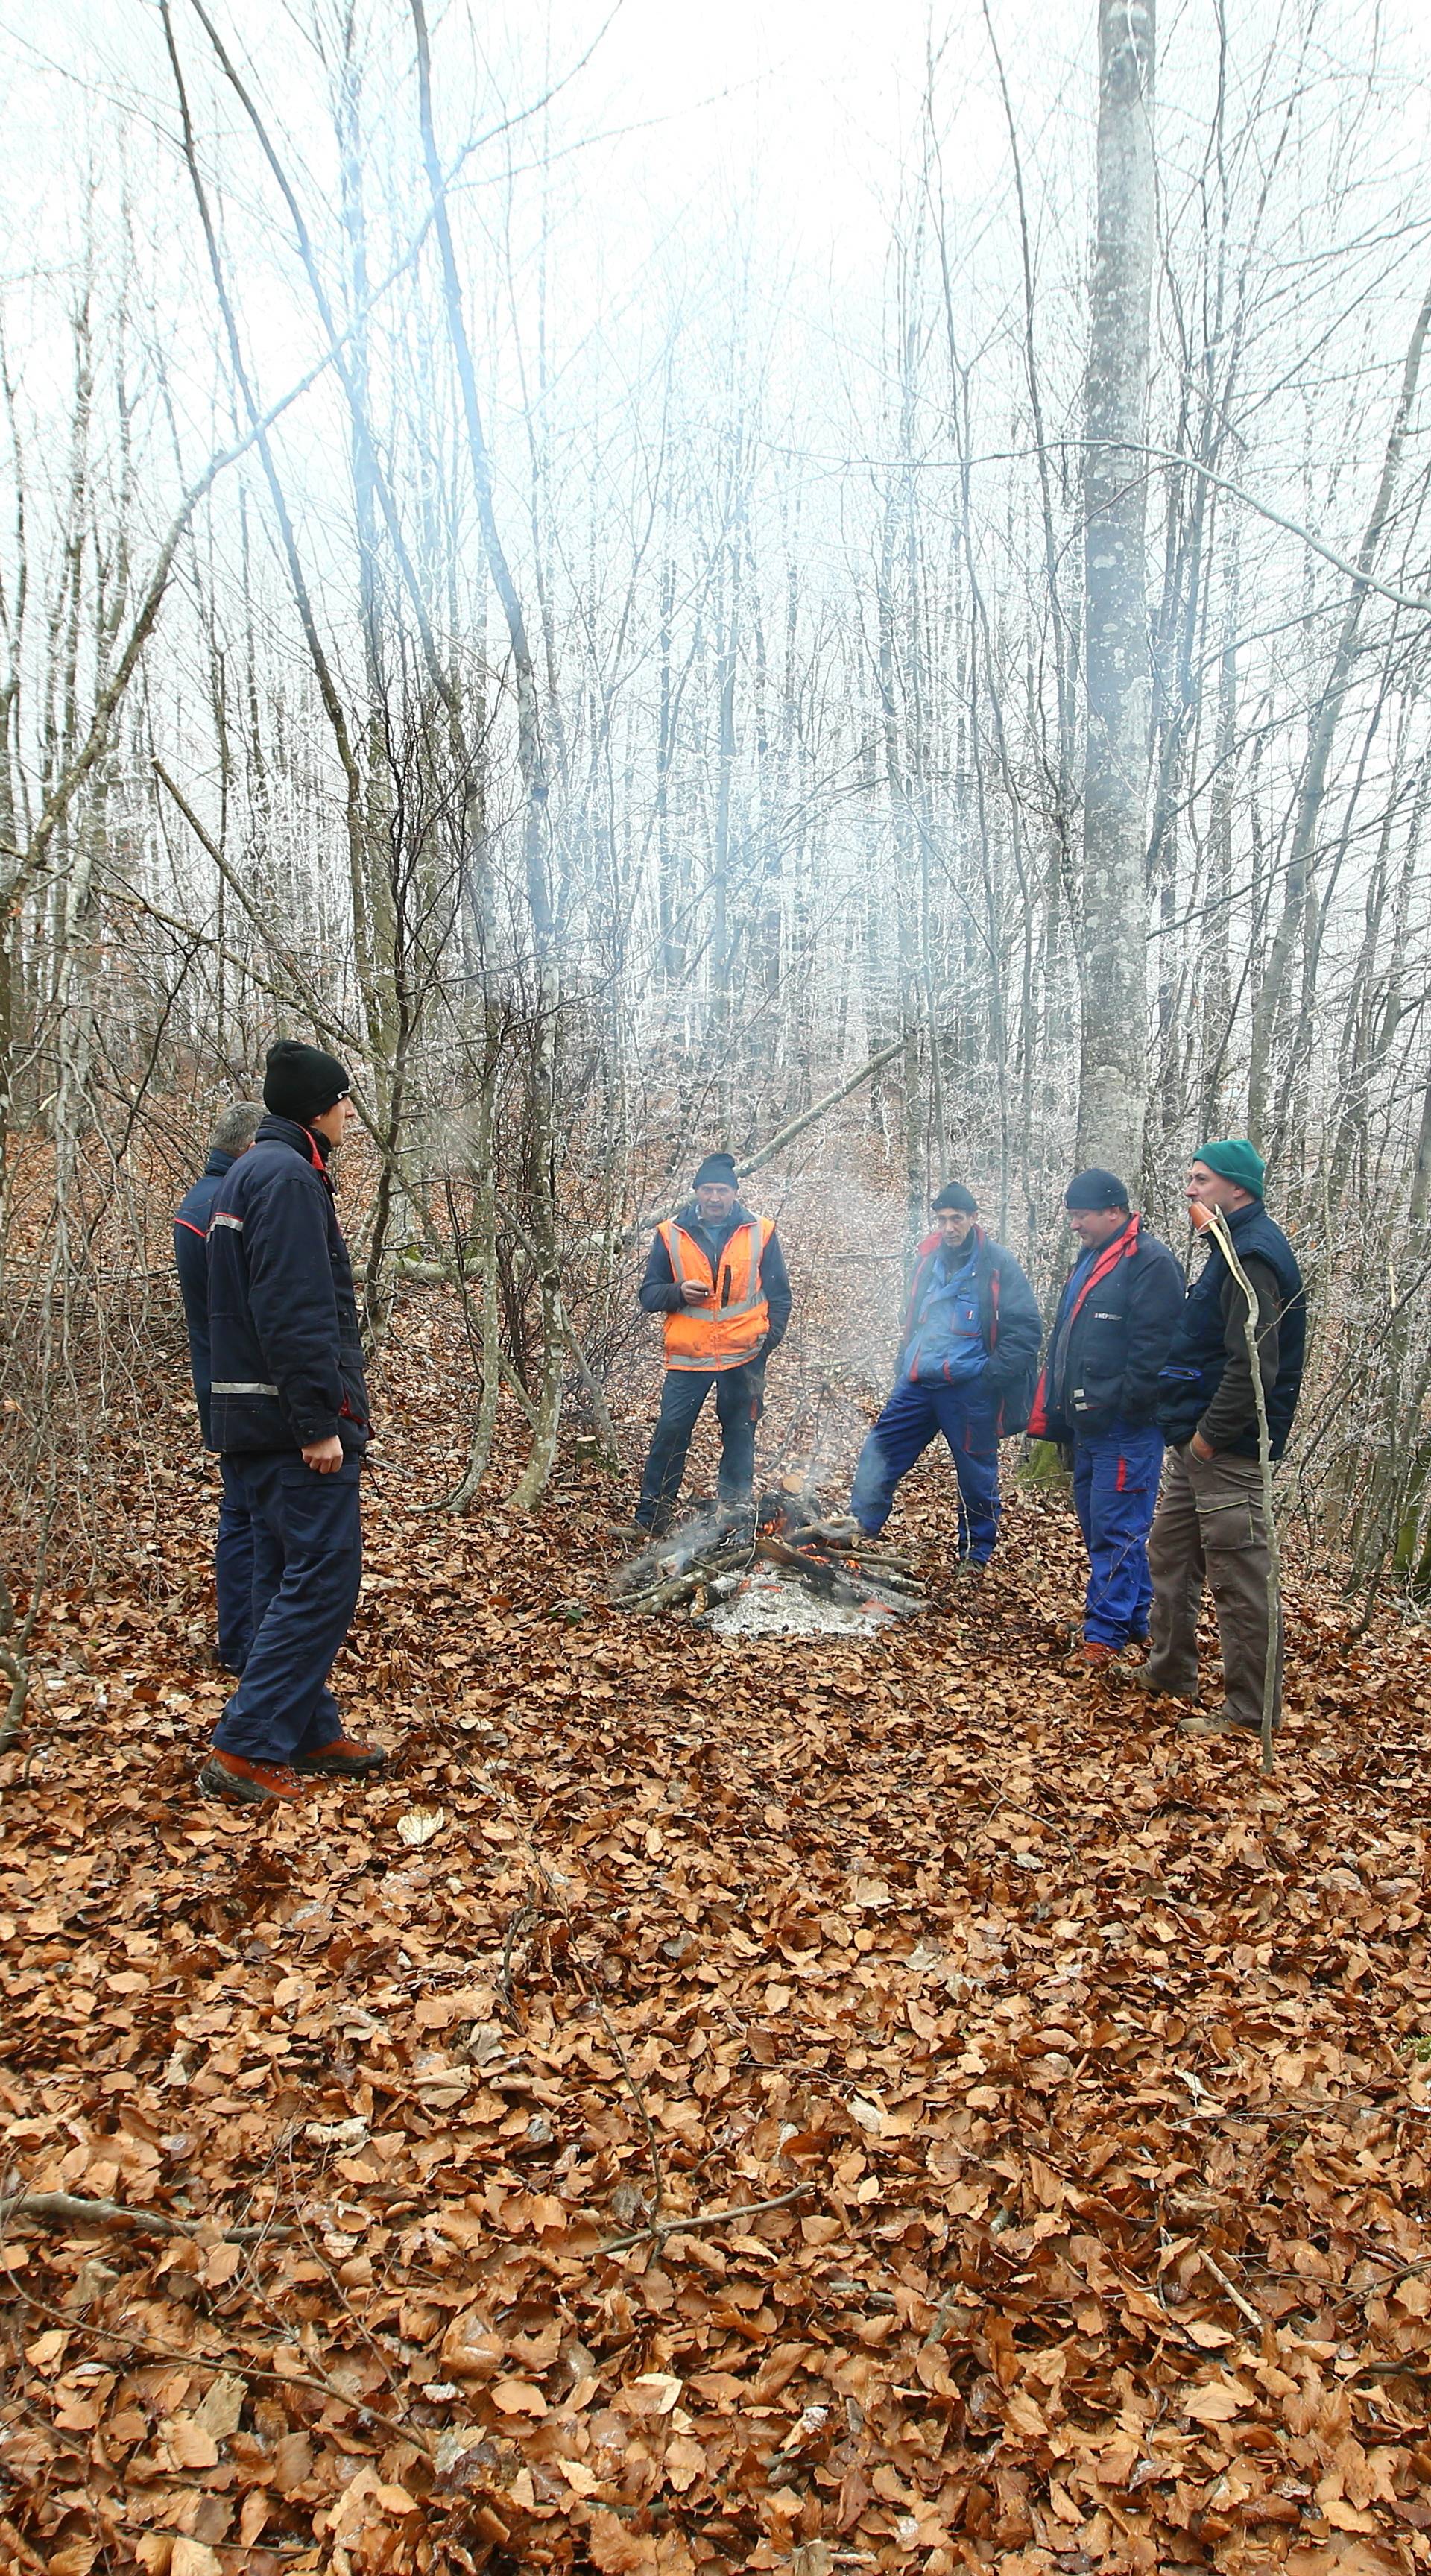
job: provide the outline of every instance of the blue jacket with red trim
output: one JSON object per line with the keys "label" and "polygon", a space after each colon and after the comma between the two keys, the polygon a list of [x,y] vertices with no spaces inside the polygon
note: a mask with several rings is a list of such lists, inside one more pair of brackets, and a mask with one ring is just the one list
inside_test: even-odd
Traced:
{"label": "blue jacket with red trim", "polygon": [[1158,1382],[1183,1310],[1186,1283],[1172,1250],[1157,1238],[1143,1232],[1141,1218],[1135,1213],[1098,1253],[1081,1279],[1076,1268],[1063,1293],[1029,1422],[1031,1435],[1063,1441],[1105,1433],[1117,1423],[1132,1428],[1152,1424],[1163,1389]]}
{"label": "blue jacket with red trim", "polygon": [[267,1115],[252,1146],[220,1185],[207,1236],[212,1444],[223,1451],[290,1451],[337,1434],[349,1453],[361,1453],[368,1439],[368,1405],[351,1268],[319,1139],[293,1120]]}
{"label": "blue jacket with red trim", "polygon": [[205,1446],[212,1447],[209,1398],[210,1360],[208,1309],[208,1271],[206,1241],[211,1214],[222,1182],[237,1158],[228,1152],[212,1150],[202,1173],[182,1200],[174,1218],[174,1252],[187,1328],[192,1378]]}
{"label": "blue jacket with red trim", "polygon": [[[1035,1381],[1043,1325],[1032,1286],[1013,1254],[976,1227],[973,1231],[976,1244],[975,1277],[980,1337],[989,1360],[986,1368],[971,1384],[971,1400],[997,1406],[999,1437],[1020,1433],[1026,1424]],[[934,1260],[944,1238],[935,1231],[920,1244],[901,1333],[901,1353],[906,1350],[922,1310]]]}

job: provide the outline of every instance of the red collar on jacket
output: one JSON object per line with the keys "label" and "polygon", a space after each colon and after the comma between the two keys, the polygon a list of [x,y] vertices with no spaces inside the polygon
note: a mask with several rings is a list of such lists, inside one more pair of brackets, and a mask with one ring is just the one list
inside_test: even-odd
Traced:
{"label": "red collar on jacket", "polygon": [[[1061,1329],[1065,1344],[1073,1323],[1092,1288],[1115,1268],[1120,1259],[1133,1256],[1137,1252],[1141,1222],[1140,1214],[1133,1213],[1123,1228],[1102,1247],[1079,1291],[1067,1319],[1055,1321],[1055,1336]],[[1037,1439],[1047,1436],[1048,1422],[1047,1408],[1049,1360],[1047,1356],[1038,1379],[1027,1428],[1031,1437]]]}
{"label": "red collar on jacket", "polygon": [[[943,1240],[942,1233],[936,1229],[924,1238],[918,1247],[917,1258],[921,1260],[941,1245]],[[982,1247],[988,1238],[983,1228],[977,1224],[970,1230],[976,1249]],[[971,1237],[966,1236],[964,1243],[956,1248],[963,1253]]]}
{"label": "red collar on jacket", "polygon": [[1139,1214],[1132,1213],[1125,1226],[1102,1247],[1081,1287],[1064,1326],[1065,1334],[1071,1326],[1092,1288],[1114,1269],[1120,1259],[1134,1256],[1137,1252],[1141,1218]]}
{"label": "red collar on jacket", "polygon": [[1130,1257],[1136,1252],[1141,1224],[1141,1215],[1136,1212],[1130,1214],[1123,1228],[1106,1242],[1100,1251],[1091,1271],[1088,1284],[1096,1277],[1104,1275],[1115,1266],[1119,1258]]}

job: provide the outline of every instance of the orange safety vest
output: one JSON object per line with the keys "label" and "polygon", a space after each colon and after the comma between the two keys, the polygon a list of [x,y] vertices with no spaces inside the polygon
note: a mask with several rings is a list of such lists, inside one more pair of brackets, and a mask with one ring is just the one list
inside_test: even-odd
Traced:
{"label": "orange safety vest", "polygon": [[718,1280],[701,1243],[672,1220],[664,1222],[656,1229],[668,1252],[675,1282],[698,1281],[714,1291],[713,1300],[667,1313],[664,1318],[665,1361],[668,1369],[719,1371],[742,1367],[759,1347],[769,1329],[769,1309],[760,1278],[761,1258],[775,1230],[775,1220],[755,1217],[736,1227],[720,1254]]}

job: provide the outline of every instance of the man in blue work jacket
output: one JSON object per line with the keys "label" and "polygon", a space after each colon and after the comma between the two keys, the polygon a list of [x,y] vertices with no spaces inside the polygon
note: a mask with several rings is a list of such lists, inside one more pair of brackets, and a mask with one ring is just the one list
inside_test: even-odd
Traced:
{"label": "man in blue work jacket", "polygon": [[337,1220],[328,1162],[354,1116],[346,1068],[318,1048],[283,1040],[269,1050],[263,1092],[266,1112],[251,1149],[222,1181],[208,1228],[211,1434],[247,1503],[254,1529],[253,1634],[239,1684],[226,1705],[199,1782],[206,1794],[262,1807],[303,1795],[305,1775],[355,1779],[384,1765],[386,1753],[347,1739],[327,1678],[356,1606],[361,1577],[360,1476],[369,1435],[368,1404],[351,1268]]}
{"label": "man in blue work jacket", "polygon": [[1146,1545],[1156,1504],[1165,1443],[1155,1417],[1163,1390],[1159,1379],[1183,1311],[1184,1276],[1170,1248],[1145,1230],[1118,1175],[1095,1166],[1078,1174],[1065,1191],[1065,1209],[1082,1252],[1063,1290],[1029,1424],[1030,1435],[1072,1445],[1074,1500],[1089,1559],[1082,1642],[1075,1659],[1091,1670],[1112,1663],[1129,1644],[1147,1644],[1152,1589]]}
{"label": "man in blue work jacket", "polygon": [[[209,1390],[211,1373],[208,1315],[207,1237],[210,1218],[221,1184],[237,1159],[249,1150],[265,1111],[260,1103],[238,1102],[225,1109],[216,1121],[205,1169],[182,1200],[174,1218],[174,1253],[187,1327],[191,1373],[205,1449],[212,1449]],[[242,1671],[252,1628],[251,1605],[253,1538],[248,1507],[235,1478],[226,1474],[220,1457],[222,1485],[215,1550],[218,1661],[235,1675]]]}
{"label": "man in blue work jacket", "polygon": [[958,1555],[961,1574],[981,1572],[996,1543],[999,1518],[998,1445],[1001,1438],[1024,1429],[1036,1371],[1042,1324],[1031,1285],[1013,1254],[985,1234],[978,1222],[978,1203],[967,1186],[951,1182],[931,1202],[936,1229],[922,1242],[908,1298],[895,1388],[863,1445],[850,1502],[850,1514],[868,1536],[878,1534],[888,1517],[897,1485],[941,1431],[953,1456],[958,1486]]}

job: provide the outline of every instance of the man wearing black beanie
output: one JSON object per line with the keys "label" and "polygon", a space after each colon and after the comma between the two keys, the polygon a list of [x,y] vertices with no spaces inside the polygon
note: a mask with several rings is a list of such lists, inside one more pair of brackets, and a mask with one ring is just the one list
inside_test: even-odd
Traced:
{"label": "man wearing black beanie", "polygon": [[1064,1193],[1068,1221],[1082,1250],[1062,1293],[1029,1423],[1030,1435],[1072,1445],[1074,1500],[1090,1561],[1079,1663],[1093,1671],[1114,1661],[1124,1648],[1147,1639],[1152,1590],[1146,1544],[1156,1504],[1164,1444],[1155,1419],[1161,1389],[1159,1380],[1183,1306],[1184,1276],[1169,1247],[1145,1231],[1120,1177],[1099,1166],[1077,1174]]}
{"label": "man wearing black beanie", "polygon": [[733,1515],[749,1509],[752,1495],[756,1431],[762,1413],[765,1362],[783,1337],[791,1310],[791,1290],[774,1220],[753,1215],[738,1199],[735,1158],[721,1150],[704,1156],[694,1176],[692,1200],[656,1229],[639,1295],[641,1308],[664,1318],[666,1376],[632,1529],[621,1534],[644,1542],[668,1529],[680,1489],[690,1439],[706,1397],[714,1387],[722,1443],[717,1495],[723,1511]]}
{"label": "man wearing black beanie", "polygon": [[310,1124],[314,1116],[322,1116],[350,1094],[350,1077],[339,1060],[317,1048],[295,1040],[278,1040],[267,1052],[263,1090],[264,1107],[276,1116],[301,1124]]}
{"label": "man wearing black beanie", "polygon": [[215,1201],[208,1238],[212,1438],[249,1511],[254,1531],[253,1633],[238,1686],[227,1703],[199,1781],[205,1793],[260,1807],[301,1797],[305,1775],[353,1779],[382,1767],[386,1754],[347,1739],[327,1677],[351,1621],[361,1580],[360,1473],[370,1429],[352,1272],[337,1220],[328,1162],[355,1116],[346,1067],[319,1048],[283,1039],[268,1054],[263,1091],[266,1112],[251,1150],[232,1168]]}
{"label": "man wearing black beanie", "polygon": [[936,1228],[921,1245],[906,1310],[895,1388],[863,1445],[850,1502],[851,1516],[869,1536],[883,1529],[899,1483],[942,1431],[956,1468],[958,1556],[961,1574],[981,1573],[996,1543],[1000,1512],[998,1449],[1001,1438],[1024,1428],[1035,1373],[1042,1325],[1032,1287],[1015,1257],[979,1227],[977,1199],[964,1184],[948,1183],[931,1202]]}

